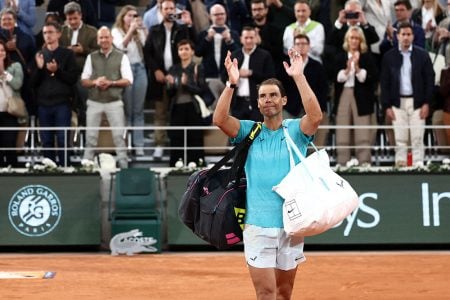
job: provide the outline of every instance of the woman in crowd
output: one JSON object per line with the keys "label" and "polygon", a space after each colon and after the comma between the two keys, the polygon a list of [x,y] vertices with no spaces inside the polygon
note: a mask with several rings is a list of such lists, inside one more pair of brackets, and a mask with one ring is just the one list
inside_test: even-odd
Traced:
{"label": "woman in crowd", "polygon": [[[141,17],[138,15],[136,7],[129,5],[125,5],[118,14],[112,30],[113,42],[115,47],[126,53],[130,61],[134,79],[133,84],[125,89],[124,97],[127,122],[127,126],[144,127],[144,104],[148,81],[147,78],[146,68],[144,63],[143,46],[145,43],[148,32],[143,23]],[[144,134],[143,129],[134,129],[132,135],[133,146],[136,148],[135,154],[140,156],[144,155]]]}
{"label": "woman in crowd", "polygon": [[[375,88],[377,82],[378,72],[372,56],[368,49],[362,29],[357,26],[350,26],[345,36],[343,47],[345,51],[338,56],[335,64],[337,73],[335,85],[335,110],[337,107],[336,120],[336,126],[342,126],[350,125],[363,126],[371,125],[374,111],[375,98],[374,94]],[[371,163],[371,145],[373,141],[373,130],[365,128],[359,128],[352,130],[348,128],[338,128],[336,131],[337,157],[337,164],[344,165],[351,159],[351,150],[349,146],[356,145],[355,154],[360,164],[367,165]],[[354,143],[350,143],[353,135]]]}
{"label": "woman in crowd", "polygon": [[[170,123],[171,126],[202,126],[202,119],[199,105],[194,96],[201,95],[206,87],[203,70],[202,66],[193,62],[194,48],[192,41],[188,40],[181,40],[177,46],[178,52],[181,62],[171,67],[166,78],[168,89],[171,96]],[[191,147],[203,147],[203,132],[196,130],[188,130],[186,146]],[[181,130],[170,130],[169,133],[171,147],[184,147],[184,132]],[[204,151],[200,149],[196,149],[187,151],[187,162],[193,162],[198,163],[200,159],[204,160]],[[170,165],[174,166],[179,159],[184,159],[184,154],[183,150],[177,150],[173,149],[170,154]]]}
{"label": "woman in crowd", "polygon": [[[20,91],[23,81],[23,73],[21,65],[16,62],[12,62],[6,50],[6,46],[4,42],[0,40],[0,119],[0,127],[18,127],[18,121],[16,117],[7,112],[8,105],[7,101],[11,95],[20,96]],[[18,134],[17,130],[10,130],[6,131],[0,131],[0,148],[16,148],[17,133]],[[17,152],[13,149],[9,150],[0,150],[0,167],[4,167],[8,166],[17,167]]]}
{"label": "woman in crowd", "polygon": [[34,42],[31,36],[22,31],[20,28],[16,26],[17,22],[17,14],[13,9],[9,8],[5,8],[0,11],[0,39],[5,42],[7,50],[10,56],[13,61],[18,62],[22,64],[24,70],[26,70],[30,65],[34,58],[36,51]]}
{"label": "woman in crowd", "polygon": [[24,77],[22,92],[22,96],[27,106],[28,112],[31,114],[35,114],[36,109],[30,85],[30,73],[31,67],[34,62],[34,58],[36,51],[35,43],[31,36],[30,36],[16,26],[17,22],[17,16],[16,11],[11,8],[5,8],[0,11],[0,39],[5,43],[8,54],[13,62],[19,62],[22,66]]}

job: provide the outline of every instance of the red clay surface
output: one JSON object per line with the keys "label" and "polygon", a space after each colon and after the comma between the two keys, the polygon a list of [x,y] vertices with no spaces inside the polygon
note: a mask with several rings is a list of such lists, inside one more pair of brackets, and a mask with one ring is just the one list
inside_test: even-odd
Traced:
{"label": "red clay surface", "polygon": [[[113,257],[105,253],[95,254],[60,254],[0,254],[0,271],[56,271],[55,279],[0,279],[0,299],[136,299],[233,300],[256,299],[242,252],[174,253],[169,252],[161,254],[143,254],[130,257],[125,256]],[[307,261],[299,267],[292,299],[424,299],[429,300],[450,299],[450,252],[306,252]]]}

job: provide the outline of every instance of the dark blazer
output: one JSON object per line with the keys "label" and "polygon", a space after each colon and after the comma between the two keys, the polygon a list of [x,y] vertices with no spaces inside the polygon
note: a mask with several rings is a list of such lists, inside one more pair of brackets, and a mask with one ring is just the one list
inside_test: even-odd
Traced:
{"label": "dark blazer", "polygon": [[47,7],[47,12],[58,12],[60,17],[63,21],[65,20],[64,7],[69,2],[73,1],[77,2],[80,6],[82,11],[82,16],[83,22],[95,27],[98,27],[97,16],[95,13],[94,3],[90,0],[49,0]]}
{"label": "dark blazer", "polygon": [[[328,44],[334,46],[337,52],[346,52],[342,47],[343,43],[344,43],[345,35],[348,30],[349,26],[347,24],[343,24],[343,26],[339,29],[334,26],[332,30],[328,39]],[[366,25],[360,27],[363,32],[368,46],[379,41],[379,37],[375,30],[373,26],[367,23]]]}
{"label": "dark blazer", "polygon": [[[361,69],[365,69],[367,72],[367,76],[365,82],[361,83],[355,78],[354,92],[358,113],[361,116],[372,114],[374,112],[375,94],[375,89],[378,79],[378,70],[371,53],[367,52],[360,55],[359,65]],[[338,72],[343,69],[346,69],[348,58],[348,52],[341,52],[337,57],[335,63],[336,67],[335,78],[335,103],[334,112],[336,112],[342,92],[344,87],[344,83],[340,83],[336,80]]]}
{"label": "dark blazer", "polygon": [[232,40],[228,45],[224,40],[222,40],[221,47],[220,61],[219,68],[218,67],[215,60],[214,39],[210,41],[206,40],[207,33],[207,29],[199,34],[196,46],[195,53],[196,56],[202,57],[202,63],[204,71],[205,78],[220,78],[221,74],[224,70],[224,60],[228,51],[232,52],[236,50],[240,47],[239,41],[239,37],[238,33],[232,30],[230,32]]}
{"label": "dark blazer", "polygon": [[[398,21],[393,24],[393,26],[395,30],[392,41],[388,40],[388,37],[386,33],[385,34],[383,39],[381,43],[380,44],[380,51],[383,56],[387,51],[388,51],[393,48],[398,48],[397,31],[397,29],[396,29],[399,25]],[[421,26],[413,21],[414,20],[410,20],[410,22],[413,27],[414,40],[413,43],[416,46],[423,48],[425,48],[425,33]]]}
{"label": "dark blazer", "polygon": [[[328,111],[327,106],[328,99],[327,98],[329,88],[326,79],[325,81],[326,76],[324,67],[320,62],[310,57],[309,57],[306,65],[303,72],[306,78],[309,85],[316,96],[319,102],[322,111]],[[283,82],[286,89],[290,89],[288,96],[288,100],[286,106],[284,107],[288,112],[294,116],[298,116],[302,112],[303,108],[301,96],[300,96],[296,85],[292,77],[289,77],[288,82]]]}
{"label": "dark blazer", "polygon": [[[266,79],[271,78],[275,76],[275,72],[274,65],[272,58],[269,52],[256,46],[256,48],[250,56],[249,65],[249,69],[252,70],[252,74],[253,75],[249,76],[250,94],[251,103],[253,108],[257,108],[257,85]],[[238,65],[240,69],[244,59],[244,55],[241,48],[232,53],[232,59],[236,58],[238,61]],[[236,96],[237,92],[234,93]]]}
{"label": "dark blazer", "polygon": [[[75,53],[77,64],[80,69],[80,74],[84,66],[85,61],[88,55],[99,48],[97,41],[97,29],[90,25],[83,23],[82,27],[80,28],[77,40],[77,43],[83,47],[83,53]],[[60,46],[65,47],[72,46],[70,45],[73,34],[73,30],[68,25],[63,26],[61,36],[59,40]]]}
{"label": "dark blazer", "polygon": [[[413,46],[411,57],[412,67],[412,82],[413,88],[414,108],[417,109],[426,103],[430,103],[433,93],[435,75],[429,54],[423,49],[419,47]],[[392,106],[400,107],[400,71],[403,61],[403,57],[398,48],[393,48],[383,56],[381,79],[381,97],[384,109],[390,108]]]}
{"label": "dark blazer", "polygon": [[[158,99],[162,97],[163,85],[157,82],[154,77],[154,73],[156,70],[160,70],[167,74],[164,63],[164,52],[166,35],[165,30],[164,23],[162,23],[151,27],[144,46],[144,57],[148,72],[149,81],[150,85],[149,90],[149,95],[150,99]],[[189,28],[185,25],[181,25],[175,22],[172,27],[171,34],[171,42],[170,40],[173,65],[174,65],[180,62],[178,55],[177,46],[178,42],[184,39],[189,39],[195,42],[195,33],[193,27]]]}
{"label": "dark blazer", "polygon": [[[16,51],[8,51],[11,59],[12,60],[21,64],[24,70],[29,69],[34,61],[34,58],[36,51],[35,45],[33,39],[29,35],[22,31],[19,27],[15,27],[13,33],[16,37],[16,48],[20,51],[14,50]],[[8,30],[0,29],[0,39],[6,43],[11,39],[11,35]]]}

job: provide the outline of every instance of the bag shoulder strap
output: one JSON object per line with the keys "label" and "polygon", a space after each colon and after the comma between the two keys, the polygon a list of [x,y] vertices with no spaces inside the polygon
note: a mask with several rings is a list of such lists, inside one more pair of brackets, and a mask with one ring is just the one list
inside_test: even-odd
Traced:
{"label": "bag shoulder strap", "polygon": [[[283,131],[289,154],[290,160],[290,165],[291,169],[295,166],[295,162],[293,154],[294,153],[300,160],[301,161],[305,159],[305,157],[298,148],[297,146],[290,136],[288,130],[288,124],[289,124],[291,120],[283,120],[282,124],[283,128]],[[318,151],[317,147],[315,146],[313,142],[308,143],[313,147],[316,152]]]}
{"label": "bag shoulder strap", "polygon": [[[232,157],[236,156],[235,160],[232,167],[233,168],[238,169],[237,161],[240,160],[239,164],[244,164],[248,153],[248,150],[256,137],[258,136],[261,130],[262,126],[262,122],[255,122],[252,128],[249,133],[244,140],[243,140],[237,145],[209,170],[206,172],[206,176],[211,176],[216,172],[229,161]],[[243,154],[245,155],[245,159],[242,160]],[[236,178],[239,179],[241,178]]]}

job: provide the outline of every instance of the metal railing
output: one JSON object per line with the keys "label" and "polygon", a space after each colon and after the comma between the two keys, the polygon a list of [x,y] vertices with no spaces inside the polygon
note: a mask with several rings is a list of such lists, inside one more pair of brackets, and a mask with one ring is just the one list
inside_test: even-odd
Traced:
{"label": "metal railing", "polygon": [[[97,152],[112,152],[116,149],[124,149],[130,152],[129,160],[133,160],[132,150],[135,150],[132,141],[132,130],[144,130],[146,136],[158,130],[183,130],[183,147],[178,147],[164,146],[163,150],[183,150],[184,163],[187,164],[187,151],[200,149],[214,151],[221,154],[232,147],[228,144],[212,145],[201,147],[192,147],[187,144],[187,135],[190,130],[221,130],[214,126],[192,126],[188,127],[178,126],[154,126],[132,127],[38,127],[35,126],[25,127],[18,127],[1,127],[0,132],[14,130],[22,133],[23,139],[23,147],[9,148],[0,148],[0,150],[11,151],[17,151],[24,160],[33,164],[39,161],[42,157],[42,151],[47,150],[63,150],[65,159],[63,166],[67,167],[70,163],[70,158],[77,157],[80,159],[85,148],[84,136],[85,130],[109,131],[113,129],[123,130],[123,137],[126,141],[126,148],[116,148],[113,144],[106,147],[98,147],[92,148]],[[393,128],[393,126],[382,125],[372,126],[341,126],[330,125],[319,127],[319,130],[324,129],[329,131],[326,144],[320,146],[329,152],[333,163],[337,149],[365,149],[370,148],[372,152],[372,162],[377,165],[387,162],[392,162],[395,147],[388,139],[386,131]],[[336,146],[335,130],[340,128],[359,129],[373,129],[375,140],[372,145],[368,146],[359,145],[347,146]],[[449,129],[449,126],[433,125],[425,126],[403,126],[406,128],[413,128],[420,127],[425,128],[425,133],[424,144],[427,160],[434,160],[438,161],[445,157],[442,153],[450,154],[450,145],[438,145],[436,140],[435,131]],[[46,148],[42,147],[39,133],[46,130],[55,131],[64,131],[65,144],[57,147]],[[143,149],[147,151],[156,149],[158,145],[155,145],[150,141],[149,145],[145,145]]]}

